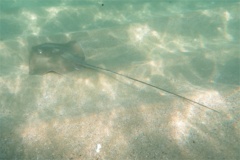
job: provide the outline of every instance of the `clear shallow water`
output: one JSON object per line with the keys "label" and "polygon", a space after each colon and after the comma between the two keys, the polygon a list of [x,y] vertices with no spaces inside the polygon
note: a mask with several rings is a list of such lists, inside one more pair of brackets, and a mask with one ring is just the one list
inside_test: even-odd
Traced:
{"label": "clear shallow water", "polygon": [[[1,100],[0,107],[0,134],[1,138],[0,159],[171,159],[239,159],[239,136],[240,131],[239,116],[239,25],[239,3],[235,1],[190,2],[186,1],[177,2],[173,1],[164,2],[130,1],[125,2],[93,1],[81,1],[59,2],[53,1],[48,3],[23,1],[19,2],[9,1],[1,1],[0,27],[0,96]],[[165,93],[120,77],[110,76],[87,69],[73,72],[65,75],[49,74],[41,76],[28,76],[28,69],[29,50],[32,46],[50,41],[60,43],[75,40],[80,41],[85,51],[86,61],[90,64],[107,68],[128,75],[174,92],[204,104],[222,113],[220,114]]]}

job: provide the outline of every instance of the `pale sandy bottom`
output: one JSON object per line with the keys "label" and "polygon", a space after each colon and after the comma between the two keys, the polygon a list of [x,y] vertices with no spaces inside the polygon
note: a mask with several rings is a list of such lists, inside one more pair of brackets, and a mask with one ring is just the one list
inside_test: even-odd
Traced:
{"label": "pale sandy bottom", "polygon": [[[238,6],[232,5],[225,8],[219,7],[209,10],[200,10],[189,13],[177,14],[170,16],[158,16],[147,19],[127,23],[114,27],[109,27],[75,32],[65,32],[46,36],[40,35],[17,36],[0,42],[1,67],[0,72],[0,159],[36,160],[69,159],[76,160],[87,159],[128,160],[175,159],[194,159],[203,160],[240,159],[239,149],[240,139],[240,116],[239,71],[239,45],[239,30],[233,27],[239,24],[239,18],[235,15]],[[82,69],[63,75],[51,73],[44,75],[28,75],[28,66],[29,50],[32,46],[47,42],[66,42],[70,40],[80,41],[85,51],[86,61],[90,64],[113,70],[174,92],[210,107],[219,113],[139,83],[117,76],[102,73],[87,69]],[[37,31],[33,12],[22,10],[21,15],[32,18],[31,31]],[[61,8],[65,14],[82,13],[82,8],[65,12],[66,7]],[[45,23],[40,23],[44,29],[48,23],[59,25],[53,18]],[[95,14],[95,19],[108,18],[112,15]],[[50,7],[49,17],[54,17],[55,10]],[[92,12],[86,12],[90,16],[96,9],[90,7]],[[124,21],[123,17],[114,21]]]}
{"label": "pale sandy bottom", "polygon": [[1,78],[1,84],[5,83],[1,94],[1,150],[3,159],[90,159],[224,159],[235,159],[238,155],[239,127],[239,122],[234,116],[238,111],[238,92],[236,88],[229,89],[223,88],[224,91],[217,92],[213,89],[199,92],[193,91],[188,94],[191,98],[205,103],[220,111],[222,114],[211,111],[170,95],[164,94],[158,91],[128,80],[123,80],[120,82],[108,76],[89,70],[84,70],[81,72],[74,72],[63,76],[55,74],[49,74],[42,76],[10,76]]}

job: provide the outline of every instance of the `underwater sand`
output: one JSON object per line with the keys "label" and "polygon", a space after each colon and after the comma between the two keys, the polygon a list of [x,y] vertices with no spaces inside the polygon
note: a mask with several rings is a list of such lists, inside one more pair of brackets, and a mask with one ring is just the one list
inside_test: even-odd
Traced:
{"label": "underwater sand", "polygon": [[[77,5],[72,1],[67,4],[36,4],[25,1],[29,3],[5,3],[5,9],[1,8],[0,49],[0,159],[37,159],[41,160],[52,159],[70,159],[74,160],[89,159],[111,159],[118,160],[127,159],[131,160],[162,159],[195,159],[199,160],[212,159],[240,159],[239,149],[240,137],[240,97],[239,90],[240,78],[239,53],[240,23],[238,14],[239,10],[239,2],[215,3],[210,4],[189,2],[184,3],[170,2],[141,3],[131,2],[103,2],[104,4],[93,1]],[[221,113],[217,113],[174,96],[122,77],[106,74],[85,68],[63,75],[52,73],[41,75],[29,75],[29,50],[33,46],[47,42],[64,43],[70,40],[76,40],[80,42],[84,50],[87,63],[112,70],[158,86],[206,105]]]}

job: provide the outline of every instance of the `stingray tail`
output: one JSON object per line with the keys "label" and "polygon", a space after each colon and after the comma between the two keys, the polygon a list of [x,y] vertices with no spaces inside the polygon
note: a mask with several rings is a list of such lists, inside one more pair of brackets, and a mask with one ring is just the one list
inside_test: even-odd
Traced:
{"label": "stingray tail", "polygon": [[173,95],[188,101],[190,102],[198,105],[211,110],[215,112],[220,113],[220,112],[203,104],[200,103],[192,100],[190,99],[175,93],[162,88],[156,86],[145,82],[131,77],[126,75],[121,74],[107,69],[91,65],[86,63],[83,63],[79,65],[82,65],[84,67],[90,68],[95,70],[107,72],[121,76],[138,82],[146,85],[151,87],[165,92]]}

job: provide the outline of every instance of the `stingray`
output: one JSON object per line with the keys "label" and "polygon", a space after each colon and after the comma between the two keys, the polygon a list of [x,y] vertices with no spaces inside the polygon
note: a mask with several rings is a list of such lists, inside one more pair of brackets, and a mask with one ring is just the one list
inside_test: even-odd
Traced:
{"label": "stingray", "polygon": [[137,79],[117,72],[107,69],[92,65],[85,62],[85,57],[84,52],[79,42],[75,41],[71,41],[67,43],[45,43],[35,46],[32,47],[30,52],[29,65],[29,74],[32,75],[41,75],[45,74],[49,72],[55,72],[60,74],[64,74],[72,71],[79,70],[79,67],[84,67],[99,71],[107,72],[113,74],[124,77],[126,78],[137,82],[148,86],[165,92],[172,95],[176,96],[187,101],[198,105],[216,112],[220,113],[220,112],[205,105],[190,99],[178,94],[173,92]]}

